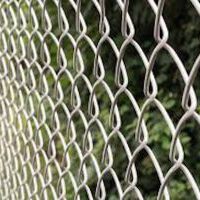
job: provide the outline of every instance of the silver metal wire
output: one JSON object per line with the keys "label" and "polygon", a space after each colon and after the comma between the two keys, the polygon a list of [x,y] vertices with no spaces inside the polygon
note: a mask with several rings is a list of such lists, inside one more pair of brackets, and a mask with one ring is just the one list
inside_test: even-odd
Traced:
{"label": "silver metal wire", "polygon": [[[88,199],[109,199],[111,195],[106,187],[107,176],[112,177],[118,199],[144,199],[144,195],[138,186],[138,170],[136,166],[136,157],[144,150],[152,162],[160,182],[157,199],[170,199],[170,193],[168,185],[175,173],[182,172],[186,178],[196,198],[200,200],[200,191],[195,178],[184,163],[184,152],[179,136],[184,126],[189,119],[194,119],[200,125],[200,115],[196,112],[197,106],[197,99],[193,86],[200,64],[200,56],[198,56],[189,74],[178,55],[168,42],[169,32],[162,14],[165,4],[165,0],[159,0],[158,4],[153,0],[148,0],[144,2],[150,6],[155,15],[154,34],[156,45],[148,59],[140,45],[134,38],[136,28],[129,14],[129,7],[135,4],[130,0],[118,0],[114,2],[121,11],[121,33],[123,41],[120,47],[116,43],[111,35],[111,28],[106,13],[106,0],[93,0],[88,2],[99,16],[96,20],[99,28],[98,32],[99,38],[97,42],[88,33],[90,28],[85,19],[83,13],[81,0],[67,0],[68,8],[67,12],[63,5],[66,1],[52,0],[53,8],[57,14],[53,16],[48,6],[49,0],[0,0],[0,81],[1,85],[0,104],[1,113],[0,117],[0,199]],[[182,106],[184,113],[177,124],[174,123],[161,101],[157,99],[158,88],[153,71],[157,57],[163,49],[167,52],[174,62],[185,85],[182,97]],[[169,153],[171,167],[164,173],[156,156],[149,145],[149,134],[144,116],[151,104],[155,106],[160,112],[171,133],[171,147]],[[137,52],[145,67],[144,93],[145,101],[140,105],[128,87],[129,83],[126,64],[124,60],[128,46],[132,46]],[[134,149],[129,146],[125,133],[121,129],[122,124],[119,100],[122,96],[126,96],[136,114],[137,122],[136,130],[130,130],[135,133],[135,138],[131,138],[137,143]],[[106,78],[106,67],[101,53],[107,44],[116,56],[116,61],[113,86],[117,89],[111,88]],[[122,181],[114,166],[117,147],[113,148],[113,140],[117,137],[125,150],[119,153],[124,155],[128,161],[126,170]],[[92,56],[93,75],[88,76],[89,70],[85,58],[84,45],[89,46]],[[108,101],[106,105],[109,112],[108,125],[101,117],[102,103],[106,101],[104,96],[99,95],[98,90],[102,90]],[[200,15],[200,4],[198,0],[189,0],[195,9]],[[96,146],[103,147],[99,155],[95,154]],[[82,89],[87,87],[87,92],[83,94]],[[92,188],[90,183],[92,178],[94,183]],[[70,15],[72,16],[74,24],[71,23]],[[69,49],[65,49],[67,42]],[[58,32],[54,31],[57,25]],[[91,168],[93,171],[91,178]]]}

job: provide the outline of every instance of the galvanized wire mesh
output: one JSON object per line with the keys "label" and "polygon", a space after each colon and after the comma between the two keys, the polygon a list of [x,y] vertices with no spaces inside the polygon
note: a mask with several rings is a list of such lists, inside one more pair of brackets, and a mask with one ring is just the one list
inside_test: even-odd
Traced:
{"label": "galvanized wire mesh", "polygon": [[[0,106],[1,111],[0,152],[0,199],[110,199],[113,193],[109,191],[108,179],[112,179],[112,187],[116,193],[118,199],[144,199],[144,194],[138,184],[139,179],[136,159],[141,152],[145,151],[153,165],[159,180],[159,187],[157,193],[157,199],[170,199],[169,183],[176,173],[181,171],[184,175],[193,192],[196,199],[200,199],[200,191],[194,176],[184,163],[184,153],[179,136],[184,126],[189,119],[194,119],[200,125],[200,115],[196,112],[197,106],[197,99],[193,86],[200,63],[199,55],[188,74],[181,60],[173,48],[168,43],[169,33],[165,21],[162,16],[165,0],[156,1],[150,0],[145,2],[155,14],[154,35],[156,45],[148,59],[138,42],[134,39],[135,31],[134,23],[129,13],[129,7],[134,6],[134,2],[127,0],[117,0],[113,3],[121,10],[121,33],[122,40],[121,45],[115,41],[111,32],[111,27],[106,13],[106,0],[93,0],[87,2],[93,12],[98,30],[91,35],[90,27],[86,21],[83,8],[85,2],[70,0],[66,2],[59,0],[0,0],[0,6]],[[161,101],[157,97],[158,89],[153,70],[157,58],[163,49],[168,53],[178,70],[184,84],[184,90],[182,96],[182,107],[184,112],[175,125]],[[159,111],[170,132],[171,147],[169,153],[169,168],[164,173],[156,154],[149,145],[149,132],[146,125],[145,114],[151,105],[155,106]],[[128,86],[134,78],[134,74],[130,80],[125,61],[126,51],[129,46],[133,47],[143,64],[145,72],[144,87],[144,101],[139,103]],[[122,129],[123,113],[121,109],[121,98],[127,99],[123,104],[127,104],[133,115],[128,123],[132,124],[133,119],[137,119],[137,124],[133,125],[128,131],[133,133],[131,139],[126,137],[127,133]],[[116,158],[123,154],[126,168],[122,174],[119,169],[122,164],[115,165]],[[114,65],[108,66],[110,60],[102,53],[107,47],[113,53]],[[200,14],[200,4],[198,0],[190,0],[194,10]],[[112,81],[108,80],[107,74],[111,67]],[[130,140],[135,143],[131,145]],[[49,7],[50,2],[53,6]],[[122,146],[121,150],[118,146]]]}

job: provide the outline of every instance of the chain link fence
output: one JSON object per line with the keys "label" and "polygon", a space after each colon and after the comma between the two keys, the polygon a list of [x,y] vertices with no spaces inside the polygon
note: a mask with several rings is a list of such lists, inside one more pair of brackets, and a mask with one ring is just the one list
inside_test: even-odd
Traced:
{"label": "chain link fence", "polygon": [[[199,128],[200,117],[197,111],[198,106],[196,94],[194,88],[194,82],[198,79],[197,74],[200,63],[200,56],[197,57],[189,72],[186,68],[180,57],[169,43],[169,31],[163,16],[163,9],[165,5],[165,0],[149,0],[137,3],[148,7],[148,12],[152,13],[154,30],[150,34],[155,44],[150,54],[145,51],[136,38],[137,29],[132,14],[135,2],[127,0],[118,0],[114,1],[96,0],[87,1],[75,0],[64,1],[58,0],[0,0],[0,9],[0,127],[0,199],[26,199],[102,199],[179,199],[170,196],[174,186],[170,183],[177,178],[177,174],[181,173],[185,184],[189,189],[188,197],[200,200],[199,181],[199,174],[194,174],[184,161],[185,152],[183,146],[184,142],[180,138],[183,130],[188,121],[193,120]],[[159,65],[157,61],[161,56],[164,50],[173,64],[172,71],[176,72],[181,80],[182,88],[178,96],[182,99],[182,103],[177,100],[175,104],[181,107],[183,113],[174,120],[167,106],[159,96],[160,87],[157,78]],[[187,0],[194,12],[200,14],[200,4],[198,0]],[[155,185],[152,197],[148,198],[149,188]],[[162,73],[170,83],[172,78],[166,71]],[[135,71],[131,71],[130,63],[137,61]],[[158,128],[152,131],[150,124],[154,124]],[[168,141],[164,150],[159,148]],[[167,88],[169,93],[174,87],[171,83],[171,88]],[[138,83],[134,86],[129,86],[134,82]],[[152,139],[157,146],[152,146]],[[163,162],[167,163],[168,167],[164,167]],[[148,118],[152,112],[154,117]],[[167,98],[167,103],[172,102]]]}

